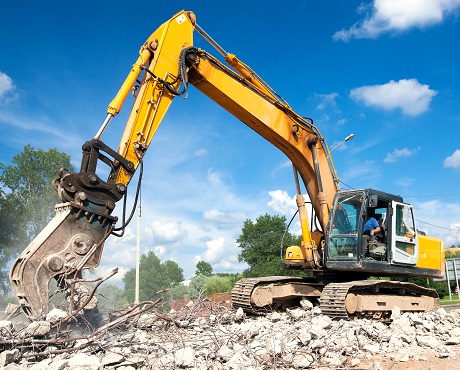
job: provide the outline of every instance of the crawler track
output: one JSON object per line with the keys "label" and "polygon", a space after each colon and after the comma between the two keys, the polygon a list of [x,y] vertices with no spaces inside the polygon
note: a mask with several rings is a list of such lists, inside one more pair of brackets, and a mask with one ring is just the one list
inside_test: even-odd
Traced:
{"label": "crawler track", "polygon": [[[360,280],[342,283],[330,283],[323,287],[320,299],[320,307],[323,313],[334,319],[343,319],[347,320],[353,317],[364,317],[374,319],[384,319],[388,318],[394,305],[401,303],[404,311],[422,311],[432,308],[436,308],[439,304],[439,299],[435,290],[421,287],[414,284],[395,281],[377,280]],[[246,312],[254,314],[261,314],[271,311],[274,307],[270,306],[258,307],[253,304],[252,294],[257,286],[274,284],[279,285],[291,283],[299,283],[308,284],[304,279],[300,278],[281,276],[270,276],[272,277],[250,278],[242,279],[236,283],[232,291],[232,304],[234,308],[241,308]],[[355,300],[360,302],[355,313]],[[318,284],[312,284],[317,288]]]}
{"label": "crawler track", "polygon": [[[370,295],[375,297],[375,300],[385,300],[380,292],[385,292],[396,297],[401,297],[401,299],[408,297],[418,297],[428,299],[435,298],[437,301],[433,308],[439,305],[438,296],[435,290],[421,287],[414,284],[395,281],[369,280],[355,281],[343,283],[332,283],[327,285],[323,290],[320,300],[321,304],[320,306],[322,313],[336,319],[348,319],[355,316],[374,318],[384,318],[391,313],[391,306],[387,309],[375,310],[371,310],[357,313],[353,312],[348,312],[346,301],[348,295],[352,293],[358,296]],[[415,305],[411,311],[424,311]]]}
{"label": "crawler track", "polygon": [[232,299],[232,304],[234,308],[242,308],[246,312],[256,314],[262,314],[267,312],[271,307],[257,307],[252,305],[251,300],[251,296],[253,291],[256,286],[261,285],[265,285],[273,283],[303,282],[304,280],[300,278],[281,276],[269,276],[271,277],[249,278],[245,278],[238,281],[234,286],[231,293]]}

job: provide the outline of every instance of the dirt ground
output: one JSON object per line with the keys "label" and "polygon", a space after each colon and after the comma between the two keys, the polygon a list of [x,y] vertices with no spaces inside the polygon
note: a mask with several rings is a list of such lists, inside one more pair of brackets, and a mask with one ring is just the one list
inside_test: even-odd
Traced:
{"label": "dirt ground", "polygon": [[[372,360],[362,360],[359,366],[358,366],[353,369],[362,370],[414,370],[460,370],[460,348],[456,352],[456,359],[448,358],[439,358],[434,355],[436,354],[426,353],[427,361],[418,361],[410,360],[406,362],[395,362],[381,354],[373,356]],[[379,362],[380,367],[376,366]]]}

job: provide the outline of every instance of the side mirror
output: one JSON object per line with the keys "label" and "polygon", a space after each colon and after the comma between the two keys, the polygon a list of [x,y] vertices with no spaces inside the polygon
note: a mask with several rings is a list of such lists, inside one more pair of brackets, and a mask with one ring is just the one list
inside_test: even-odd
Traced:
{"label": "side mirror", "polygon": [[372,208],[376,208],[378,203],[378,196],[374,194],[375,195],[370,195],[368,199],[368,207]]}

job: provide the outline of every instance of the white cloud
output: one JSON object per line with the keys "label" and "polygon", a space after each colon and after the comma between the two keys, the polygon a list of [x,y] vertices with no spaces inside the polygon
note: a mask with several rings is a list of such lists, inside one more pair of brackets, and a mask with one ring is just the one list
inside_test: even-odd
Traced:
{"label": "white cloud", "polygon": [[229,213],[225,213],[214,209],[210,210],[206,210],[203,215],[204,220],[213,222],[218,228],[226,228],[235,226],[237,224],[239,225],[246,217],[243,212]]}
{"label": "white cloud", "polygon": [[353,38],[376,38],[383,33],[392,32],[401,32],[416,27],[421,28],[440,23],[444,20],[445,16],[455,11],[460,5],[460,0],[374,0],[372,6],[359,6],[358,12],[364,14],[364,18],[357,22],[347,30],[346,29],[336,32],[333,36],[334,40],[348,41]]}
{"label": "white cloud", "polygon": [[431,201],[414,203],[415,216],[417,221],[417,229],[425,231],[428,235],[442,239],[447,247],[460,244],[460,230],[458,227],[460,224],[460,204],[449,202],[444,202],[436,200]]}
{"label": "white cloud", "polygon": [[407,189],[412,187],[415,182],[415,178],[403,177],[398,179],[397,179],[393,182],[403,188],[405,188]]}
{"label": "white cloud", "polygon": [[197,150],[192,154],[196,157],[202,157],[207,155],[208,153],[208,151],[207,150],[202,148],[202,149]]}
{"label": "white cloud", "polygon": [[4,125],[12,127],[14,133],[20,132],[22,141],[26,134],[29,139],[29,143],[36,138],[41,141],[39,144],[44,145],[48,139],[55,147],[57,141],[67,152],[71,149],[78,149],[78,156],[81,156],[81,143],[84,141],[79,133],[73,130],[73,128],[68,126],[64,129],[51,122],[46,118],[30,117],[10,112],[0,111],[0,122]]}
{"label": "white cloud", "polygon": [[335,99],[338,97],[338,93],[333,92],[335,93],[325,94],[319,94],[317,93],[314,95],[316,99],[320,100],[320,101],[316,107],[316,109],[321,110],[330,107],[335,107],[336,103]]}
{"label": "white cloud", "polygon": [[218,260],[225,252],[224,246],[225,240],[222,236],[217,239],[211,240],[206,242],[205,244],[207,249],[203,256],[203,260],[210,263]]}
{"label": "white cloud", "polygon": [[132,230],[130,226],[127,226],[124,230],[123,237],[113,237],[108,239],[111,240],[111,244],[120,245],[126,243],[130,243],[136,239],[136,232]]}
{"label": "white cloud", "polygon": [[7,94],[12,92],[15,88],[13,81],[8,75],[0,71],[0,103]]}
{"label": "white cloud", "polygon": [[388,153],[384,160],[384,162],[390,163],[395,162],[396,162],[396,160],[400,158],[413,156],[415,154],[420,150],[420,148],[411,150],[407,148],[402,148],[404,149],[395,149],[392,153]]}
{"label": "white cloud", "polygon": [[154,252],[157,257],[161,259],[166,255],[167,249],[166,247],[162,246],[155,246],[153,249]]}
{"label": "white cloud", "polygon": [[118,273],[110,278],[109,282],[113,283],[117,285],[121,285],[124,274],[129,270],[135,266],[136,261],[135,257],[136,257],[135,241],[129,242],[129,238],[125,240],[124,236],[123,238],[109,238],[110,242],[104,248],[100,264],[95,270],[95,273],[97,277],[105,275],[106,273],[114,268],[118,268]]}
{"label": "white cloud", "polygon": [[172,243],[177,242],[187,237],[187,231],[182,227],[182,223],[179,221],[168,221],[164,222],[156,221],[152,221],[146,229],[146,234],[154,239],[155,243],[160,243],[165,242]]}
{"label": "white cloud", "polygon": [[267,204],[270,208],[279,213],[285,215],[292,216],[296,212],[297,208],[295,198],[294,196],[292,199],[286,191],[278,190],[268,192],[271,199]]}
{"label": "white cloud", "polygon": [[292,168],[292,163],[289,159],[281,163],[276,167],[274,169],[271,174],[272,177],[276,177],[278,173],[286,168]]}
{"label": "white cloud", "polygon": [[428,110],[432,97],[438,93],[434,90],[430,90],[429,85],[420,84],[416,79],[405,79],[397,81],[391,81],[382,85],[376,85],[364,86],[352,89],[349,97],[358,102],[362,102],[367,106],[382,108],[386,110],[391,110],[400,108],[404,114],[412,116],[418,115]]}
{"label": "white cloud", "polygon": [[447,167],[458,168],[460,167],[460,151],[458,148],[452,155],[447,157],[444,161],[444,167],[449,168]]}
{"label": "white cloud", "polygon": [[460,223],[453,223],[455,224],[451,224],[450,227],[452,229],[460,231]]}
{"label": "white cloud", "polygon": [[197,256],[196,263],[201,260],[211,263],[214,272],[218,271],[221,272],[228,272],[241,271],[247,269],[248,265],[245,263],[238,262],[238,255],[240,251],[233,239],[231,242],[225,242],[226,238],[220,237],[219,238],[206,242],[207,249],[202,258]]}
{"label": "white cloud", "polygon": [[[347,167],[340,174],[340,178],[347,184],[354,187],[372,187],[380,182],[381,177],[381,173],[379,168],[374,160],[366,160],[364,161],[350,161]],[[372,147],[374,145],[368,145],[368,147]]]}
{"label": "white cloud", "polygon": [[232,272],[235,271],[247,269],[249,266],[246,264],[242,264],[238,262],[226,260],[222,260],[212,266],[213,270],[226,271]]}

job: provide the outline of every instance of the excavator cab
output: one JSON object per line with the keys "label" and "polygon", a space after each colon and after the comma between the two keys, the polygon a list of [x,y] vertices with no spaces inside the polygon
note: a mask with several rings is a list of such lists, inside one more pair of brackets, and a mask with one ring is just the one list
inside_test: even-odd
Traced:
{"label": "excavator cab", "polygon": [[[366,273],[370,275],[384,276],[407,275],[414,276],[414,269],[424,263],[425,269],[417,269],[416,274],[420,276],[429,276],[440,273],[440,248],[434,248],[434,240],[429,240],[416,230],[414,213],[412,205],[405,203],[401,197],[371,189],[343,191],[336,194],[333,203],[331,214],[326,233],[326,246],[324,254],[326,268],[330,270],[345,270]],[[371,215],[378,221],[381,230],[375,239],[363,234],[364,224]]]}
{"label": "excavator cab", "polygon": [[[395,197],[391,195],[383,193],[376,194],[374,190],[359,190],[357,191],[348,191],[338,193],[334,202],[332,216],[328,226],[329,230],[327,239],[328,251],[327,256],[328,260],[336,260],[340,261],[345,259],[356,260],[356,261],[364,259],[371,260],[388,261],[389,243],[392,237],[388,233],[388,227],[385,227],[391,217],[391,202]],[[364,234],[363,231],[365,222],[371,217],[374,217],[380,225],[380,231],[374,238]],[[397,199],[399,202],[403,199]]]}

